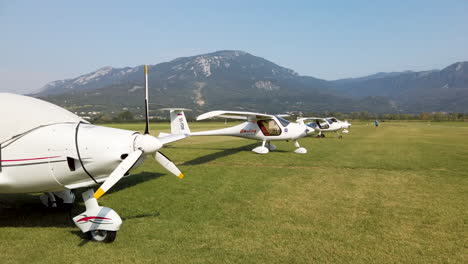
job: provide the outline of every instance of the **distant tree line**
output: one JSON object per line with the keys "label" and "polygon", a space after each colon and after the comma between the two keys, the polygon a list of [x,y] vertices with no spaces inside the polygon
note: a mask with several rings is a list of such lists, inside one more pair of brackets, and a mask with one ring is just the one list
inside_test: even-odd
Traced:
{"label": "distant tree line", "polygon": [[111,114],[103,114],[96,116],[90,120],[93,123],[123,123],[134,122],[138,122],[141,120],[136,119],[134,114],[130,111],[126,110],[113,115]]}
{"label": "distant tree line", "polygon": [[[414,114],[403,113],[381,114],[375,114],[364,111],[362,112],[357,112],[347,113],[335,112],[313,113],[292,113],[290,117],[286,119],[295,120],[298,116],[307,117],[335,117],[341,120],[345,120],[349,119],[356,120],[373,120],[377,119],[382,121],[387,120],[410,120],[443,121],[468,121],[468,113],[456,113],[436,112],[428,113],[430,112],[425,112]],[[142,118],[136,118],[134,114],[130,111],[126,110],[113,115],[103,114],[95,117],[90,121],[93,123],[108,123],[112,122],[117,123],[142,122]],[[218,122],[222,119],[211,119],[205,121],[211,121]],[[194,121],[194,118],[187,117],[188,121]],[[160,119],[162,121],[168,121],[168,115],[166,118]]]}
{"label": "distant tree line", "polygon": [[302,114],[305,118],[306,116],[325,117],[329,117],[333,116],[341,120],[345,119],[362,120],[376,120],[374,119],[383,120],[411,120],[444,121],[468,121],[468,113],[460,113],[434,112],[430,113],[428,112],[424,112],[415,114],[405,113],[379,114],[375,114],[364,111],[362,112],[343,113],[337,112],[313,113]]}

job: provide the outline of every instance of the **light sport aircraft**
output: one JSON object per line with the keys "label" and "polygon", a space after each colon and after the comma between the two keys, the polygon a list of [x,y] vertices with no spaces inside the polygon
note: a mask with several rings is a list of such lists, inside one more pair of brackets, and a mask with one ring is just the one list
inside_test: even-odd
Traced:
{"label": "light sport aircraft", "polygon": [[310,133],[314,132],[314,129],[304,124],[292,123],[284,119],[277,115],[272,115],[257,113],[237,111],[212,111],[198,116],[196,120],[202,120],[216,117],[243,120],[247,121],[232,127],[209,131],[191,132],[186,121],[183,110],[179,109],[166,109],[171,111],[171,134],[188,134],[191,136],[232,136],[264,141],[261,146],[256,147],[251,151],[261,154],[266,154],[276,149],[275,145],[271,144],[271,141],[286,141],[293,140],[296,147],[295,153],[303,154],[308,153],[306,149],[300,146],[297,140],[308,135]]}
{"label": "light sport aircraft", "polygon": [[338,131],[342,130],[343,133],[349,133],[348,129],[351,125],[352,124],[347,121],[341,121],[333,117],[322,118],[318,117],[309,117],[305,118],[301,118],[297,119],[297,123],[305,124],[305,122],[306,121],[311,121],[313,122],[306,123],[307,126],[311,127],[315,130],[318,131],[318,136],[322,137],[326,137],[325,136],[324,132],[333,132],[337,133],[339,138],[343,138],[340,132]]}
{"label": "light sport aircraft", "polygon": [[50,103],[30,97],[0,92],[0,113],[2,117],[0,135],[0,193],[33,193],[42,192],[41,201],[47,205],[54,207],[61,204],[73,204],[75,197],[71,190],[83,187],[90,187],[102,183],[95,193],[92,188],[82,194],[87,210],[72,219],[81,232],[87,233],[89,238],[96,241],[113,242],[122,223],[120,216],[112,209],[99,206],[97,200],[134,167],[140,165],[147,156],[154,155],[157,162],[179,178],[184,176],[171,160],[159,151],[165,144],[187,137],[182,134],[156,138],[150,135],[148,113],[148,71],[145,65],[146,89],[145,109],[146,113],[146,125],[144,135],[138,132],[93,125],[64,109]]}

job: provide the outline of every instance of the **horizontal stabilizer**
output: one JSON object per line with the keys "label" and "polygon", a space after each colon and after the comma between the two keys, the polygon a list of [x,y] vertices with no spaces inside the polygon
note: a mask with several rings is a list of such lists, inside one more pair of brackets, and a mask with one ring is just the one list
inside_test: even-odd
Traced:
{"label": "horizontal stabilizer", "polygon": [[163,144],[163,145],[169,143],[174,142],[188,137],[191,135],[183,134],[171,134],[166,136],[156,138]]}
{"label": "horizontal stabilizer", "polygon": [[173,134],[162,132],[160,132],[158,136],[158,138],[160,138],[172,135]]}

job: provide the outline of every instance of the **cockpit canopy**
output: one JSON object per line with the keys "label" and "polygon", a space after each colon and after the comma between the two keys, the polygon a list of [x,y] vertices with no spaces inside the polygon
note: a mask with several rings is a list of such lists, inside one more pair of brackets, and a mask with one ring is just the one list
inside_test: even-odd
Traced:
{"label": "cockpit canopy", "polygon": [[[266,119],[258,120],[257,123],[260,129],[265,136],[277,136],[281,135],[282,131],[281,126],[283,127],[287,127],[290,123],[290,122],[278,116],[275,116],[276,120],[272,118],[268,119]],[[278,122],[282,125],[279,126]]]}
{"label": "cockpit canopy", "polygon": [[283,127],[287,127],[290,123],[289,121],[282,118],[278,116],[275,116],[281,124]]}
{"label": "cockpit canopy", "polygon": [[326,119],[329,124],[336,123],[334,122],[338,122],[338,120],[336,118],[332,117],[333,118],[328,118]]}

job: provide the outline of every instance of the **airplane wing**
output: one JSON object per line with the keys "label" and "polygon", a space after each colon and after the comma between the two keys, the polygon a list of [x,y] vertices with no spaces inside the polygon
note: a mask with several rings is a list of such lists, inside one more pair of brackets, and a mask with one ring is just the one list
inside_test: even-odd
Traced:
{"label": "airplane wing", "polygon": [[250,112],[236,111],[229,111],[219,110],[217,111],[213,111],[205,113],[197,117],[197,120],[202,120],[215,117],[226,118],[244,120],[256,120],[269,119],[274,117],[275,116],[266,114]]}
{"label": "airplane wing", "polygon": [[321,122],[326,122],[326,119],[325,118],[315,117],[307,117],[303,118],[300,118],[295,121],[300,124],[304,124],[307,121],[317,121],[317,120]]}
{"label": "airplane wing", "polygon": [[176,110],[185,111],[192,111],[191,109],[181,108],[160,108],[162,109],[158,109],[158,111],[172,111],[170,110],[178,111]]}

